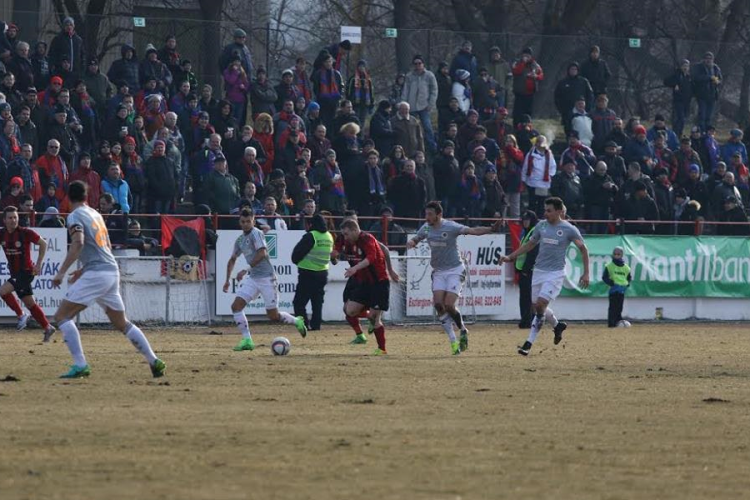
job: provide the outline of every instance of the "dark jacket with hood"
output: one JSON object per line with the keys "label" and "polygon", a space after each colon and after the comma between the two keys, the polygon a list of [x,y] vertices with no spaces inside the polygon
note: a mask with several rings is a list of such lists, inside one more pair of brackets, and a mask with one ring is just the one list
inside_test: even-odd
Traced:
{"label": "dark jacket with hood", "polygon": [[[116,84],[121,81],[126,82],[130,90],[131,94],[135,94],[140,87],[140,80],[139,76],[140,72],[137,58],[137,54],[134,47],[128,44],[123,44],[121,51],[121,59],[114,61],[111,66],[107,74],[108,79]],[[125,53],[129,50],[133,51],[133,57],[129,60],[125,58]]]}
{"label": "dark jacket with hood", "polygon": [[[565,78],[560,81],[555,88],[554,99],[557,110],[564,116],[570,113],[574,107],[577,99],[581,97],[585,99],[587,107],[590,107],[593,100],[593,91],[589,81],[580,74],[580,68],[577,62],[573,62],[568,67],[568,73]],[[579,74],[574,77],[570,76],[569,71],[572,67],[579,68]]]}
{"label": "dark jacket with hood", "polygon": [[49,48],[48,55],[49,63],[54,72],[61,69],[61,63],[63,59],[67,58],[72,65],[71,70],[75,76],[83,74],[84,64],[84,50],[82,38],[74,31],[71,37],[64,31],[54,37]]}
{"label": "dark jacket with hood", "polygon": [[452,95],[452,85],[453,83],[450,75],[444,75],[440,69],[449,65],[442,61],[439,66],[438,70],[435,74],[438,88],[438,94],[436,103],[436,107],[439,109],[448,107],[450,98]]}

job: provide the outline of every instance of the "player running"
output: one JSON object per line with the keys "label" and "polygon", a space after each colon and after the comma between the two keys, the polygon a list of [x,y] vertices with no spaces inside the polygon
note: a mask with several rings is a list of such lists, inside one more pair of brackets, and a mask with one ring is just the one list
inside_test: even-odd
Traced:
{"label": "player running", "polygon": [[[363,310],[369,309],[368,319],[374,326],[373,330],[378,346],[373,355],[387,355],[385,329],[382,323],[382,312],[389,310],[390,285],[387,260],[380,243],[371,235],[360,230],[357,220],[349,219],[343,221],[340,227],[345,243],[344,253],[351,266],[345,272],[345,276],[348,280],[344,292],[344,311],[347,317],[347,321],[353,326],[352,319],[358,322],[358,317]],[[391,270],[391,276],[398,282],[398,275]],[[361,330],[357,337],[363,337]]]}
{"label": "player running", "polygon": [[239,236],[235,242],[233,253],[227,264],[226,280],[223,286],[224,294],[229,291],[230,279],[238,257],[243,256],[249,265],[249,269],[240,271],[235,278],[240,282],[234,301],[231,306],[233,317],[242,336],[240,343],[234,347],[234,351],[254,350],[255,345],[251,336],[247,319],[244,310],[248,302],[255,300],[258,296],[262,296],[268,317],[271,321],[294,325],[303,338],[308,335],[303,316],[295,317],[286,312],[279,312],[278,307],[279,300],[277,278],[269,258],[264,235],[260,229],[256,228],[253,210],[246,208],[241,211],[239,218],[239,224],[243,234]]}
{"label": "player running", "polygon": [[539,244],[539,250],[533,272],[531,295],[535,316],[532,323],[528,339],[518,350],[519,355],[527,356],[546,319],[552,325],[554,333],[554,344],[558,345],[568,324],[557,319],[548,304],[560,294],[565,276],[565,254],[571,242],[581,251],[584,271],[579,283],[582,288],[587,288],[589,284],[589,255],[588,250],[578,229],[563,219],[565,208],[561,198],[552,197],[544,200],[546,221],[538,223],[534,232],[526,243],[507,256],[503,257],[503,262],[510,262],[529,251]]}
{"label": "player running", "polygon": [[[352,267],[358,264],[362,259],[361,254],[357,246],[347,242],[343,235],[339,234],[336,238],[334,244],[334,249],[331,255],[331,260],[334,265],[341,260],[346,260]],[[361,312],[356,316],[350,316],[346,314],[346,305],[344,305],[345,319],[354,331],[355,337],[349,344],[367,344],[367,339],[363,333],[360,323],[360,318],[367,318],[368,322],[368,334],[373,334],[376,326],[368,308],[362,308]],[[390,258],[390,252],[386,245],[376,240],[384,255],[388,273],[390,279],[397,283],[400,281],[400,277],[396,271],[392,268],[392,264]],[[343,302],[346,304],[349,294],[350,288],[345,287],[343,295]],[[357,221],[356,215],[344,219]]]}
{"label": "player running", "polygon": [[[457,355],[468,349],[468,331],[463,321],[462,316],[455,303],[460,296],[466,276],[466,270],[460,257],[457,245],[457,238],[461,235],[484,235],[499,231],[500,220],[490,227],[477,227],[471,228],[452,221],[443,219],[441,203],[437,201],[430,201],[425,208],[425,223],[418,231],[416,236],[407,242],[407,249],[413,249],[423,240],[427,240],[431,250],[431,255],[433,303],[443,327],[449,338],[452,354]],[[453,323],[460,329],[460,343],[456,338]]]}
{"label": "player running", "polygon": [[[11,277],[0,287],[0,297],[18,317],[17,330],[23,330],[26,326],[30,316],[24,313],[13,294],[14,291],[31,313],[34,318],[44,330],[43,342],[48,342],[56,330],[49,322],[44,313],[34,299],[32,283],[35,276],[39,274],[47,248],[47,243],[39,234],[29,228],[19,227],[19,221],[18,208],[11,206],[4,208],[3,215],[4,227],[0,229],[0,240],[8,262]],[[37,245],[39,249],[37,260],[33,265],[31,258],[31,244]]]}
{"label": "player running", "polygon": [[70,286],[63,301],[55,314],[55,319],[73,359],[73,364],[68,372],[59,378],[78,378],[90,376],[90,371],[83,350],[79,331],[76,326],[74,317],[95,302],[103,308],[112,325],[123,333],[148,362],[154,379],[165,375],[166,364],[156,357],[144,333],[126,318],[124,304],[119,291],[120,277],[119,268],[112,252],[110,238],[104,221],[99,213],[87,205],[88,187],[83,181],[73,181],[68,188],[68,196],[72,210],[66,221],[71,242],[65,259],[59,271],[53,279],[54,286],[60,286],[69,268],[77,261],[81,264],[80,268],[70,274],[69,280]]}

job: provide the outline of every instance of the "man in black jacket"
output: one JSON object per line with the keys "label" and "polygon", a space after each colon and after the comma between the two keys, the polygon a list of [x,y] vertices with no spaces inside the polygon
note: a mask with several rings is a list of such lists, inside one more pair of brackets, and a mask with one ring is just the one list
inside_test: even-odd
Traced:
{"label": "man in black jacket", "polygon": [[690,69],[690,61],[686,59],[682,61],[680,68],[677,68],[671,75],[664,79],[664,85],[668,87],[672,88],[672,100],[673,104],[672,127],[677,136],[681,138],[685,123],[689,119],[690,111],[690,106],[693,96],[693,84]]}
{"label": "man in black jacket", "polygon": [[590,106],[593,101],[593,92],[590,84],[588,80],[579,74],[579,65],[576,61],[569,64],[566,77],[557,83],[554,94],[554,99],[555,105],[562,118],[562,122],[566,135],[571,129],[571,122],[576,101],[582,97],[585,101],[587,106]]}
{"label": "man in black jacket", "polygon": [[[328,229],[324,217],[320,214],[314,214],[310,220],[310,228],[293,249],[291,261],[298,266],[298,281],[293,302],[295,316],[301,316],[309,330],[320,330],[322,319],[322,309],[327,281],[331,253],[333,249],[333,238]],[[306,312],[307,302],[312,302],[312,316],[309,323]]]}
{"label": "man in black jacket", "polygon": [[723,205],[723,211],[719,218],[719,222],[730,222],[738,224],[719,225],[717,231],[718,236],[746,236],[750,235],[750,224],[748,224],[748,218],[735,196],[730,195],[725,198]]}
{"label": "man in black jacket", "polygon": [[589,57],[582,65],[580,71],[581,76],[585,78],[590,82],[594,95],[606,94],[606,89],[611,73],[607,63],[600,58],[600,48],[595,45],[590,48]]}
{"label": "man in black jacket", "polygon": [[63,30],[52,39],[48,53],[49,64],[52,68],[53,72],[59,72],[62,66],[62,60],[66,57],[70,64],[69,70],[75,75],[79,76],[83,73],[84,67],[84,53],[83,40],[75,31],[75,23],[72,17],[66,17],[63,21]]}
{"label": "man in black jacket", "polygon": [[639,222],[625,225],[625,234],[654,234],[655,228],[653,221],[659,221],[658,209],[654,200],[648,193],[646,184],[641,181],[636,181],[633,195],[626,203],[624,220],[629,221],[639,221]]}

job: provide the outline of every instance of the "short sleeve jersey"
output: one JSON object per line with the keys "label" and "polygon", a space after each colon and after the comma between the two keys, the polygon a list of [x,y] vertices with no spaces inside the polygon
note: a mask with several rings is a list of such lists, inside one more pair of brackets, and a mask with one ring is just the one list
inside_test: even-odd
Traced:
{"label": "short sleeve jersey", "polygon": [[[240,235],[235,242],[232,256],[236,258],[243,255],[249,266],[254,259],[256,253],[262,249],[267,248],[263,232],[257,228],[253,228],[249,233]],[[250,269],[248,275],[252,278],[275,278],[275,272],[267,254],[263,260]]]}
{"label": "short sleeve jersey", "polygon": [[416,240],[421,241],[426,239],[431,249],[431,265],[434,270],[441,271],[453,269],[462,265],[462,263],[457,245],[457,239],[468,227],[450,220],[444,219],[439,227],[433,227],[426,223],[420,227],[417,233]]}
{"label": "short sleeve jersey", "polygon": [[67,226],[70,234],[83,233],[84,241],[83,249],[78,259],[82,266],[84,271],[118,271],[118,265],[112,252],[108,230],[102,217],[97,211],[86,205],[82,205],[74,210],[67,218]]}
{"label": "short sleeve jersey", "polygon": [[534,268],[535,270],[546,271],[562,271],[565,267],[565,256],[567,249],[572,242],[583,239],[578,229],[567,221],[561,221],[553,226],[546,221],[539,222],[529,240],[539,244],[539,249]]}
{"label": "short sleeve jersey", "polygon": [[385,256],[380,244],[373,236],[363,231],[355,243],[349,243],[348,241],[342,240],[341,252],[342,258],[346,259],[350,266],[354,266],[366,259],[369,261],[370,265],[356,273],[351,279],[360,283],[373,283],[388,280],[387,265],[385,261]]}
{"label": "short sleeve jersey", "polygon": [[31,258],[31,244],[39,243],[40,237],[34,230],[18,226],[12,233],[4,228],[0,228],[0,241],[7,259],[11,276],[14,276],[23,271],[30,272],[33,268],[33,264]]}

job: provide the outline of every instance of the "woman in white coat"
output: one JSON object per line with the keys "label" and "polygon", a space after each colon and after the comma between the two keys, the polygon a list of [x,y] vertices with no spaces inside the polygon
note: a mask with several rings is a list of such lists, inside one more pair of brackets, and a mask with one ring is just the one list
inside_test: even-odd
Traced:
{"label": "woman in white coat", "polygon": [[458,99],[460,109],[466,114],[471,108],[472,100],[470,79],[471,81],[471,76],[469,72],[460,68],[455,74],[455,80],[452,87],[452,96]]}

